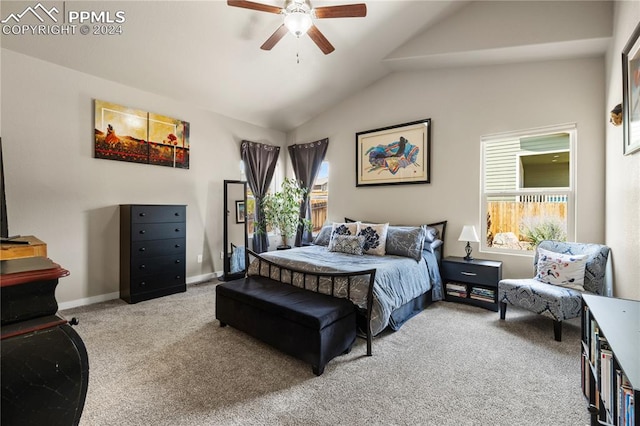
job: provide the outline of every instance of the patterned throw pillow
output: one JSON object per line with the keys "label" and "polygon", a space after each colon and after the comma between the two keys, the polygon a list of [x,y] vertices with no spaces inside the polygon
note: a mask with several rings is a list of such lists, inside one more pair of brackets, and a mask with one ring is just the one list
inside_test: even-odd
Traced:
{"label": "patterned throw pillow", "polygon": [[355,255],[363,255],[363,247],[365,240],[365,238],[361,236],[339,235],[335,235],[332,239],[332,243],[329,247],[329,251],[338,252]]}
{"label": "patterned throw pillow", "polygon": [[358,221],[353,223],[333,223],[332,227],[331,234],[328,246],[330,252],[334,243],[334,237],[338,235],[357,236],[357,234],[359,229],[359,225]]}
{"label": "patterned throw pillow", "polygon": [[356,236],[358,232],[359,228],[359,222],[354,222],[350,223],[333,223],[332,227],[331,238],[336,235],[349,235]]}
{"label": "patterned throw pillow", "polygon": [[381,224],[360,223],[360,228],[357,235],[365,237],[365,241],[363,249],[365,254],[384,256],[389,223]]}
{"label": "patterned throw pillow", "polygon": [[584,291],[584,281],[586,262],[589,255],[575,255],[558,253],[539,248],[538,253],[537,272],[535,279],[544,283],[565,287],[580,291]]}
{"label": "patterned throw pillow", "polygon": [[426,233],[426,228],[417,226],[389,226],[388,229],[385,250],[387,254],[408,257],[419,261],[422,257],[422,251]]}

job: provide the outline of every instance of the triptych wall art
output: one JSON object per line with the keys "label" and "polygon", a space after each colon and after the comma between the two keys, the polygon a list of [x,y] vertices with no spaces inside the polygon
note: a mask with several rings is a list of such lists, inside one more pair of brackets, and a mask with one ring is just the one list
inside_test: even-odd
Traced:
{"label": "triptych wall art", "polygon": [[165,166],[185,169],[189,169],[189,123],[181,120],[127,107],[95,99],[95,132],[94,157],[98,158]]}

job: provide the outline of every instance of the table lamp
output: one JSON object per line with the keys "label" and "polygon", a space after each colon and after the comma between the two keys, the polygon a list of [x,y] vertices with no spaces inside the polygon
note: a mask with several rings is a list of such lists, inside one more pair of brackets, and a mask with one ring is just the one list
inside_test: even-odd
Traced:
{"label": "table lamp", "polygon": [[474,226],[468,225],[464,225],[458,241],[467,241],[466,248],[465,246],[466,255],[463,260],[470,261],[474,259],[471,255],[472,249],[469,242],[480,242]]}

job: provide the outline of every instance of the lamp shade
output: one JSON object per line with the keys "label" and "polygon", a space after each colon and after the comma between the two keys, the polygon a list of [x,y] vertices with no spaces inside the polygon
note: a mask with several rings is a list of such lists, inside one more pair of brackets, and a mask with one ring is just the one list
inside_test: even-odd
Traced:
{"label": "lamp shade", "polygon": [[468,225],[464,225],[463,228],[458,240],[459,241],[475,242],[479,242],[480,241],[474,226]]}

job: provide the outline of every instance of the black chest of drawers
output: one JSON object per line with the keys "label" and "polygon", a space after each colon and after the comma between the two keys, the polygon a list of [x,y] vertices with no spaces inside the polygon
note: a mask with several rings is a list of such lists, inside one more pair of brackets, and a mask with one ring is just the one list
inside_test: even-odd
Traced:
{"label": "black chest of drawers", "polygon": [[185,269],[186,253],[186,205],[120,205],[120,297],[129,303],[133,303],[180,292],[186,291]]}

